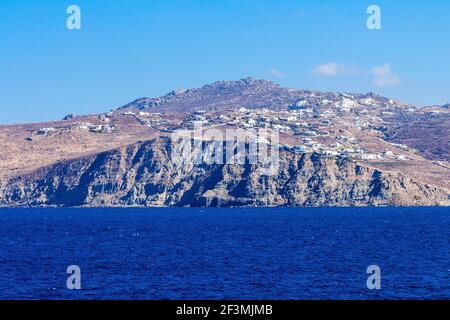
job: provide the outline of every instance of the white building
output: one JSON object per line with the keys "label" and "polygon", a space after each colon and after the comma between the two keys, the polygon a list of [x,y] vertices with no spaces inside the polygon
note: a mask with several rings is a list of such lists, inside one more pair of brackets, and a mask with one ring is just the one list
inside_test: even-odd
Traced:
{"label": "white building", "polygon": [[366,160],[374,160],[382,158],[379,156],[381,155],[375,154],[367,153],[369,154],[362,154],[360,155],[361,159]]}
{"label": "white building", "polygon": [[47,135],[48,133],[56,131],[57,130],[53,127],[46,127],[48,128],[44,128],[38,129],[36,133],[39,135]]}

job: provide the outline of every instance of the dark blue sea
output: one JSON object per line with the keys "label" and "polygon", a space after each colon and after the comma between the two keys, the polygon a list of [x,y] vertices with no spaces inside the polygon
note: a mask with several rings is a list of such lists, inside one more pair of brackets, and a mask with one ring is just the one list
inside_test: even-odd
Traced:
{"label": "dark blue sea", "polygon": [[[0,209],[0,299],[418,299],[450,299],[450,208],[436,208],[259,209],[171,209]],[[381,290],[369,290],[366,285],[368,265],[378,265],[381,270]],[[81,271],[81,290],[69,290],[66,286],[68,265],[78,265]]]}

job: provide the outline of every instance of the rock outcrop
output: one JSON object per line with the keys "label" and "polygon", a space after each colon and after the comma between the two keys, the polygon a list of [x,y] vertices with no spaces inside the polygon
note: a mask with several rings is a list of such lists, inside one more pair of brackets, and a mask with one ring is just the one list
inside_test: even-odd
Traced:
{"label": "rock outcrop", "polygon": [[448,196],[445,190],[417,181],[395,172],[384,172],[348,159],[337,157],[329,157],[317,154],[300,154],[284,151],[280,152],[279,169],[272,175],[265,175],[260,172],[257,165],[245,164],[207,164],[195,165],[191,160],[181,161],[171,158],[173,143],[167,136],[144,142],[140,142],[113,150],[54,164],[4,182],[0,190],[0,206],[56,206],[60,207],[81,206],[89,207],[112,206],[138,206],[147,207],[170,206],[208,206],[219,207],[242,206],[382,206],[386,205],[403,206],[428,206],[445,204]]}

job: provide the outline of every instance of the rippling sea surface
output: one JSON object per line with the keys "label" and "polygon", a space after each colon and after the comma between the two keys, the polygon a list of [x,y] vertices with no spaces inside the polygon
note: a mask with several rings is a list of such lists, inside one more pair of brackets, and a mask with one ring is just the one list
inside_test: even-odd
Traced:
{"label": "rippling sea surface", "polygon": [[[418,299],[450,299],[450,208],[433,208],[263,209],[173,209],[0,209],[0,299]],[[81,269],[81,290],[68,290],[66,286],[67,275],[66,270],[69,265],[78,265]],[[381,269],[381,290],[368,290],[366,285],[368,265],[378,265]]]}

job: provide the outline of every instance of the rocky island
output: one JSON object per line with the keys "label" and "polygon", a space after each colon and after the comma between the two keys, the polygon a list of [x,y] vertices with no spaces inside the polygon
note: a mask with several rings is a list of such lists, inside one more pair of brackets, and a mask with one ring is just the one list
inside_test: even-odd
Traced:
{"label": "rocky island", "polygon": [[[131,207],[198,206],[219,207],[244,206],[448,206],[450,191],[450,112],[448,105],[418,107],[370,93],[366,94],[323,92],[285,88],[269,81],[248,78],[237,81],[221,81],[195,89],[173,91],[160,98],[140,98],[124,106],[102,114],[77,116],[69,115],[60,121],[0,126],[0,207]],[[192,130],[199,122],[204,130],[213,128],[222,131],[230,128],[275,130],[279,133],[277,170],[270,175],[259,171],[258,165],[249,163],[196,163],[192,161],[174,161],[172,151],[176,148],[173,133],[179,130]]]}

